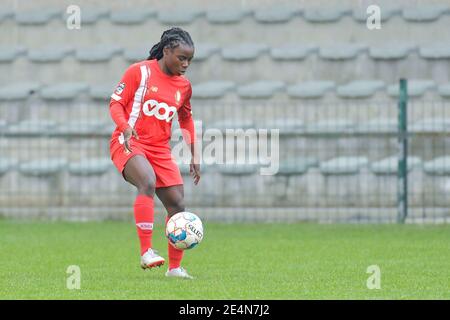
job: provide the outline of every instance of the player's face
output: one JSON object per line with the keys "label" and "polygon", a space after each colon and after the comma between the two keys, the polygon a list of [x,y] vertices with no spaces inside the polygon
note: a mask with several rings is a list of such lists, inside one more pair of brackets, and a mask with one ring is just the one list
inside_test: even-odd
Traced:
{"label": "player's face", "polygon": [[167,49],[165,56],[166,65],[172,75],[184,75],[186,71],[189,66],[194,55],[194,48],[190,46],[184,44],[180,44],[180,45],[172,49]]}

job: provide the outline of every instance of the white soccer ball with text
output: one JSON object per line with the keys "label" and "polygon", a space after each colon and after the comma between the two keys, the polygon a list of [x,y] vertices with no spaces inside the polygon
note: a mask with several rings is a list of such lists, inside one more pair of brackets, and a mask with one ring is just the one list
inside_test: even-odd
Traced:
{"label": "white soccer ball with text", "polygon": [[168,221],[166,225],[166,236],[169,240],[169,243],[174,247],[178,249],[185,250],[193,248],[201,242],[203,238],[203,227],[202,222],[198,216],[192,213],[188,212],[179,212],[172,216]]}

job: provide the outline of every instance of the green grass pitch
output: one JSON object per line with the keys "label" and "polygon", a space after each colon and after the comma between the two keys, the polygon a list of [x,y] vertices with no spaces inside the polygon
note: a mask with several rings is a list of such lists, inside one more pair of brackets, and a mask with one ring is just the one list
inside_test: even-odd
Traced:
{"label": "green grass pitch", "polygon": [[[0,299],[250,299],[450,299],[450,225],[374,225],[266,224],[227,224],[205,223],[205,239],[198,247],[185,253],[183,265],[196,279],[192,281],[165,278],[166,268],[142,271],[139,266],[139,252],[136,231],[132,222],[93,222],[81,223],[59,222],[28,222],[9,220],[0,220]],[[66,283],[70,275],[66,269],[71,265],[79,266],[81,272],[80,289],[68,290]],[[161,224],[157,223],[154,233],[154,246],[167,259],[167,245]],[[380,267],[380,289],[367,289],[367,280],[372,274],[366,271],[371,264]]]}

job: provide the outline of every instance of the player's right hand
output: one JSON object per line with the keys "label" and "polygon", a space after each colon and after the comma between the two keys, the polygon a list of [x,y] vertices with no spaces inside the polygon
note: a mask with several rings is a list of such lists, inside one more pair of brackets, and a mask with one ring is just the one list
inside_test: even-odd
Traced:
{"label": "player's right hand", "polygon": [[124,138],[124,146],[125,152],[130,153],[132,152],[131,145],[130,143],[131,137],[135,137],[138,141],[139,139],[137,133],[134,128],[128,127],[128,128],[124,130],[123,134]]}

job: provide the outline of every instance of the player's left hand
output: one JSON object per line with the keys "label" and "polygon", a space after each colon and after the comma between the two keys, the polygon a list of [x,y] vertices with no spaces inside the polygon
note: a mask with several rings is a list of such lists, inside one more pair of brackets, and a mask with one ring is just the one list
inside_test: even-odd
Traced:
{"label": "player's left hand", "polygon": [[194,180],[194,184],[197,185],[200,179],[200,164],[195,162],[193,157],[190,164],[190,173]]}

